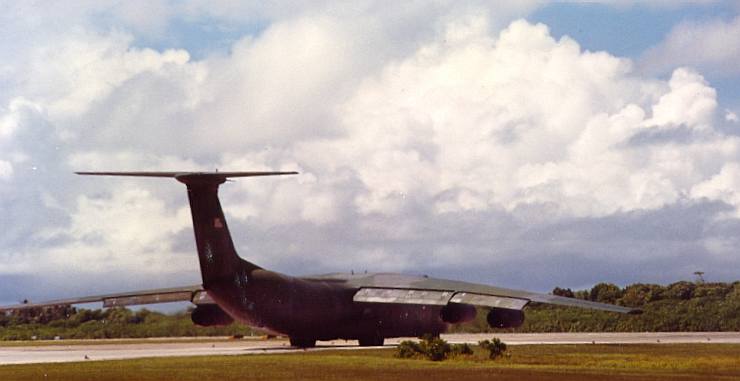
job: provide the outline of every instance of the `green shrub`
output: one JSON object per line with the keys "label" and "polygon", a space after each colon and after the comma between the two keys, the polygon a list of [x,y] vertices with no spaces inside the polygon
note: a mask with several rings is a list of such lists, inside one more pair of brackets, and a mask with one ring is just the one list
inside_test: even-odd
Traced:
{"label": "green shrub", "polygon": [[455,344],[451,345],[451,350],[450,355],[453,356],[466,356],[474,354],[473,350],[469,344],[465,343],[461,344]]}
{"label": "green shrub", "polygon": [[592,288],[590,292],[589,299],[593,301],[605,303],[615,303],[617,299],[621,298],[624,292],[616,285],[609,283],[599,283]]}
{"label": "green shrub", "polygon": [[402,341],[397,348],[396,357],[401,358],[425,358],[434,361],[440,361],[445,360],[450,355],[455,356],[472,355],[474,350],[467,344],[461,344],[451,345],[441,338],[429,335],[425,335],[420,342],[410,341]]}
{"label": "green shrub", "polygon": [[447,358],[447,356],[451,351],[451,346],[444,340],[438,337],[433,336],[429,335],[425,335],[422,339],[419,345],[422,353],[425,356],[430,360],[435,361],[441,361]]}
{"label": "green shrub", "polygon": [[507,350],[507,345],[498,338],[493,338],[493,341],[485,340],[479,342],[479,346],[484,349],[489,351],[489,358],[493,360],[499,357],[504,354]]}
{"label": "green shrub", "polygon": [[397,348],[396,357],[401,358],[419,358],[422,354],[421,348],[417,342],[408,340],[400,342]]}

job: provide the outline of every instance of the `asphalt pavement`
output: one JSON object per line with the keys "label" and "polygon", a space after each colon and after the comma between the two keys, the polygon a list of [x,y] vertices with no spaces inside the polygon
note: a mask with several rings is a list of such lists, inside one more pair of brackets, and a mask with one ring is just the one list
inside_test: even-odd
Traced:
{"label": "asphalt pavement", "polygon": [[[0,341],[0,365],[67,362],[77,362],[158,357],[263,354],[334,350],[352,350],[359,349],[356,341],[338,340],[318,343],[317,348],[307,349],[298,349],[290,347],[286,339],[260,339],[246,338],[231,340],[175,340],[168,342],[155,342],[149,343],[140,341],[132,342],[125,340],[115,343],[98,344],[93,341],[66,345],[62,342],[55,342],[51,345],[15,346],[4,346]],[[524,334],[494,334],[509,345],[569,344],[651,344],[705,343],[709,344],[726,343],[740,344],[740,332],[700,332],[696,333],[566,333]],[[493,334],[448,334],[441,337],[451,343],[476,343],[481,340],[493,338]],[[386,339],[386,346],[394,346],[405,338]]]}

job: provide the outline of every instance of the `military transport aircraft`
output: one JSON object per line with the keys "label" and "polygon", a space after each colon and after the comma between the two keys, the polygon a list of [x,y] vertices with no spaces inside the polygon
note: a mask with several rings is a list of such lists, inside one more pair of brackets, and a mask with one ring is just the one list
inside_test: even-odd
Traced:
{"label": "military transport aircraft", "polygon": [[545,303],[625,313],[640,313],[636,309],[582,300],[443,279],[387,273],[353,274],[338,273],[303,277],[294,277],[264,269],[239,257],[235,249],[218,196],[218,187],[230,178],[297,174],[297,172],[77,172],[82,175],[128,176],[173,178],[186,185],[188,194],[203,284],[191,286],[113,294],[0,307],[0,311],[47,306],[102,302],[104,307],[110,307],[182,301],[191,301],[196,307],[192,313],[192,322],[202,326],[225,325],[237,320],[248,325],[288,336],[294,347],[314,347],[317,340],[344,339],[358,340],[361,346],[379,346],[389,337],[416,337],[426,334],[437,335],[446,331],[449,325],[466,322],[476,318],[477,306],[487,308],[487,322],[494,328],[520,327],[524,320],[523,308],[530,302]]}

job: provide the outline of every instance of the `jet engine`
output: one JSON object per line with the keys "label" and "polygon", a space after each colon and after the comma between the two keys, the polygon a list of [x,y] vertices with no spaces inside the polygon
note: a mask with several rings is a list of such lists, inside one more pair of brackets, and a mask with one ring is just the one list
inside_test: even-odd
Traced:
{"label": "jet engine", "polygon": [[493,328],[516,328],[522,325],[524,321],[524,314],[521,310],[498,308],[493,307],[487,316],[487,323]]}
{"label": "jet engine", "polygon": [[223,326],[233,323],[233,318],[225,312],[216,304],[202,304],[204,305],[199,305],[191,312],[191,319],[194,324],[207,327],[210,326]]}
{"label": "jet engine", "polygon": [[457,303],[450,303],[445,306],[441,310],[440,314],[441,320],[447,323],[454,324],[467,322],[475,319],[477,313],[476,309],[473,305]]}

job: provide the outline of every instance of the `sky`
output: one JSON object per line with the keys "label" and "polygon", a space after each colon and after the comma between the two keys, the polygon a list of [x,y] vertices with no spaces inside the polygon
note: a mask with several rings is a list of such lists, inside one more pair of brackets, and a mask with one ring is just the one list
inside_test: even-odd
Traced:
{"label": "sky", "polygon": [[606,1],[601,2],[375,1],[260,2],[255,1],[77,1],[0,2],[0,303],[194,284],[200,280],[186,193],[181,183],[160,179],[87,178],[72,173],[87,170],[297,170],[299,176],[245,179],[224,184],[220,195],[239,255],[264,267],[293,275],[348,271],[390,271],[435,276],[545,292],[557,286],[584,289],[599,282],[664,284],[693,279],[695,270],[711,281],[740,280],[740,19],[740,2]]}

